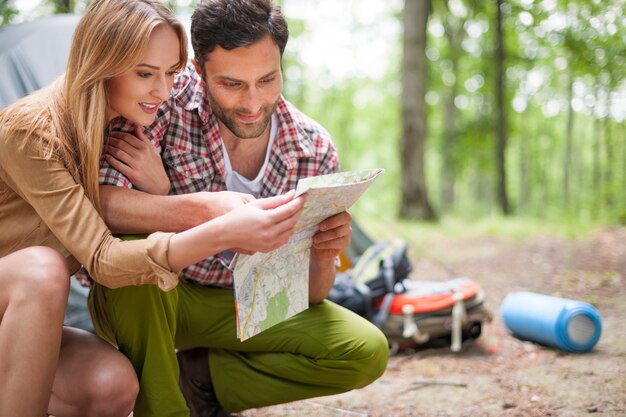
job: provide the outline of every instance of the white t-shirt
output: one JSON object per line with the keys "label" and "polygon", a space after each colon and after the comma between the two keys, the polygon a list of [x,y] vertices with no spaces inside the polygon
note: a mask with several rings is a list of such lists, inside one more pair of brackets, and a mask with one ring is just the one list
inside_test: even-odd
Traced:
{"label": "white t-shirt", "polygon": [[257,199],[262,189],[262,182],[268,163],[271,150],[275,141],[278,129],[278,117],[273,113],[271,120],[270,135],[265,156],[264,162],[256,177],[251,180],[241,175],[233,169],[225,146],[222,140],[222,146],[226,170],[225,179],[226,187],[228,191],[233,191],[251,194]]}

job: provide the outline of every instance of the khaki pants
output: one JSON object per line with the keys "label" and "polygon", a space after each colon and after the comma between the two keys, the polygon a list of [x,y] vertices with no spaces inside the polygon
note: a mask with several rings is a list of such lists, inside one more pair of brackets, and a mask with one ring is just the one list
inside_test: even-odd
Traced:
{"label": "khaki pants", "polygon": [[135,417],[188,416],[189,412],[178,386],[179,369],[174,349],[209,347],[208,364],[218,400],[226,410],[233,412],[313,397],[335,394],[365,386],[381,376],[385,369],[389,353],[386,337],[367,320],[329,301],[314,305],[295,316],[243,342],[236,339],[236,322],[233,291],[182,282],[173,290],[166,293],[151,285],[110,289],[97,285],[90,292],[89,306],[97,333],[118,347],[131,361],[139,377],[140,389],[134,413]]}

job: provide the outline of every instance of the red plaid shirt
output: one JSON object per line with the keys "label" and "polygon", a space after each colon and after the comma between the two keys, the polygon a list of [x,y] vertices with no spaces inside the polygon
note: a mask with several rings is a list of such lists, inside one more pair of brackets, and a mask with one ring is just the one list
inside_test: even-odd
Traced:
{"label": "red plaid shirt", "polygon": [[[165,168],[171,182],[170,194],[182,194],[203,191],[225,191],[226,187],[224,178],[226,171],[223,155],[222,141],[216,117],[209,107],[203,82],[192,66],[188,65],[175,82],[170,100],[160,108],[155,122],[144,130],[161,154]],[[296,187],[297,181],[301,178],[337,172],[339,168],[337,153],[329,134],[324,128],[301,112],[281,96],[275,112],[279,122],[277,135],[262,182],[260,197],[267,197],[284,193]],[[187,268],[183,272],[186,279],[209,285],[228,287],[232,285],[232,274],[215,256]],[[103,161],[100,172],[100,183],[132,188],[130,181]],[[115,119],[112,124],[111,129],[132,132],[133,124],[123,119]]]}

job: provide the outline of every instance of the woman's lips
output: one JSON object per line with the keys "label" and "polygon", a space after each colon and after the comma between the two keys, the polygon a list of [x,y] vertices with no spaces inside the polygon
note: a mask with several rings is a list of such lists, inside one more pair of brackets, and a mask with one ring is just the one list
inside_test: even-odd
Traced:
{"label": "woman's lips", "polygon": [[159,106],[159,104],[143,103],[139,103],[139,104],[143,111],[149,114],[153,114],[158,110]]}

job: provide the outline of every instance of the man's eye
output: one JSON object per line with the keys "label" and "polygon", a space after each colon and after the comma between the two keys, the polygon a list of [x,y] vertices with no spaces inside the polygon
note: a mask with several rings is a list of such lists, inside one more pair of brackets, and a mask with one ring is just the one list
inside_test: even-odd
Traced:
{"label": "man's eye", "polygon": [[262,84],[267,84],[273,82],[275,78],[273,77],[269,78],[263,79],[260,81]]}

